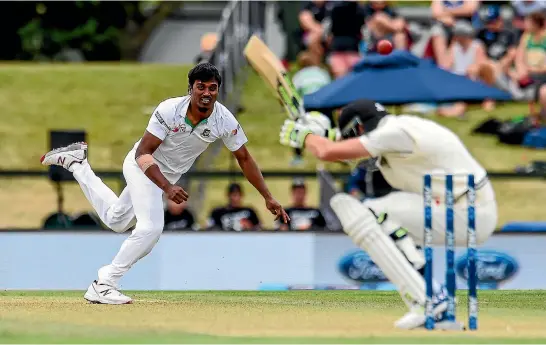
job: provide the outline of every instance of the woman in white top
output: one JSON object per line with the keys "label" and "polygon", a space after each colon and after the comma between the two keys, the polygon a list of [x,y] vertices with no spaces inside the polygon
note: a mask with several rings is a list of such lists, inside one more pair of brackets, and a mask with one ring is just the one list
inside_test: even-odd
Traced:
{"label": "woman in white top", "polygon": [[[479,40],[475,39],[475,31],[471,24],[464,21],[458,21],[453,27],[453,39],[447,52],[446,60],[446,68],[452,72],[457,74],[466,76],[474,80],[480,79],[491,86],[495,83],[495,72],[487,62],[487,55],[484,46]],[[438,113],[442,116],[451,117],[458,117],[463,115],[466,109],[466,104],[462,102],[457,102],[454,105],[440,108]],[[490,110],[490,102],[486,101],[484,105],[485,110]]]}

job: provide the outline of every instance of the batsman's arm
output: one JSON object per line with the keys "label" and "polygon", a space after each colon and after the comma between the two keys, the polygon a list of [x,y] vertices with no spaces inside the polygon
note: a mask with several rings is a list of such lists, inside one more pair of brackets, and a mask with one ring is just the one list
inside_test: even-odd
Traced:
{"label": "batsman's arm", "polygon": [[345,140],[334,142],[324,137],[312,134],[308,134],[305,139],[305,149],[319,159],[323,161],[334,161],[356,159],[365,159],[371,156],[370,154],[361,141],[357,138],[353,138]]}

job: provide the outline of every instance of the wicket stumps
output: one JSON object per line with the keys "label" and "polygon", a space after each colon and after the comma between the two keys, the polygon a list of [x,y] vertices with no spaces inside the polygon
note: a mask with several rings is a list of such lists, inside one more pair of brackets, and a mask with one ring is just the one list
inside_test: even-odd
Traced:
{"label": "wicket stumps", "polygon": [[[478,311],[477,288],[478,281],[476,267],[477,261],[475,219],[475,203],[476,195],[474,174],[465,174],[467,178],[467,190],[466,194],[467,204],[467,250],[468,290],[468,329],[477,331],[477,317]],[[445,178],[445,207],[446,223],[445,229],[446,265],[446,277],[447,301],[448,305],[446,313],[447,322],[456,323],[456,308],[455,297],[456,291],[454,213],[453,174],[442,174]],[[435,328],[435,320],[433,312],[433,248],[432,205],[433,201],[432,190],[432,174],[426,174],[424,178],[423,192],[424,202],[424,242],[425,270],[424,275],[426,286],[426,292],[425,313],[426,317],[425,328],[431,330]]]}

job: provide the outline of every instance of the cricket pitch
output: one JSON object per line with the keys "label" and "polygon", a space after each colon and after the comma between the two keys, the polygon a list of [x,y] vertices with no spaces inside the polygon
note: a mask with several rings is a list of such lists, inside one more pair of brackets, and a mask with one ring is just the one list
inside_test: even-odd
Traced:
{"label": "cricket pitch", "polygon": [[[397,292],[347,291],[228,292],[197,292],[193,291],[175,292],[124,292],[136,300],[132,305],[115,306],[88,304],[83,298],[83,291],[2,291],[0,295],[0,343],[255,343],[492,343],[546,343],[546,291],[479,291],[479,331],[454,332],[417,330],[405,331],[393,329],[393,322],[404,314],[405,308]],[[458,319],[467,324],[466,295],[460,294],[458,298]]]}

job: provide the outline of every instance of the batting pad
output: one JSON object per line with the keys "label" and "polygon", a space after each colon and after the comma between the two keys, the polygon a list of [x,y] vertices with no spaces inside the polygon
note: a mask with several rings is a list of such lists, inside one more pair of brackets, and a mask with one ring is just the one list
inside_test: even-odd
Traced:
{"label": "batting pad", "polygon": [[360,248],[367,252],[374,263],[379,266],[385,275],[392,283],[398,287],[399,292],[406,303],[410,301],[424,306],[425,301],[425,283],[423,278],[412,266],[397,247],[392,239],[385,234],[378,223],[376,218],[372,212],[358,200],[347,194],[343,193],[339,193],[331,198],[330,204],[340,221],[344,230]]}

